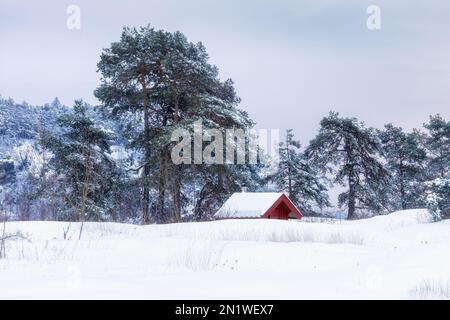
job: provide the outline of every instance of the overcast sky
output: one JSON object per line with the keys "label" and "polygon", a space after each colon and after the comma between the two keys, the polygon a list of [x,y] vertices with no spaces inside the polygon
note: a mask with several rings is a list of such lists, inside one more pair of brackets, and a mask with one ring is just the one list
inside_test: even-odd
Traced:
{"label": "overcast sky", "polygon": [[[306,143],[316,132],[319,120],[331,110],[339,111],[342,115],[358,117],[369,125],[379,127],[389,121],[408,129],[422,124],[433,113],[440,113],[448,117],[450,113],[450,1],[444,0],[412,1],[408,0],[367,1],[363,0],[317,0],[303,1],[223,0],[157,1],[143,0],[111,1],[95,0],[50,1],[0,0],[0,94],[4,97],[11,97],[20,102],[24,100],[32,104],[45,104],[57,96],[65,104],[69,105],[77,98],[82,98],[91,103],[97,103],[92,92],[100,82],[96,66],[102,48],[119,39],[122,26],[142,26],[147,24],[170,31],[181,30],[192,42],[203,41],[213,63],[219,67],[221,79],[232,78],[242,102],[241,108],[248,111],[260,128],[293,128],[297,138]],[[67,6],[77,4],[81,10],[81,30],[70,30],[66,28]],[[381,7],[381,30],[368,30],[366,9],[371,3]]]}

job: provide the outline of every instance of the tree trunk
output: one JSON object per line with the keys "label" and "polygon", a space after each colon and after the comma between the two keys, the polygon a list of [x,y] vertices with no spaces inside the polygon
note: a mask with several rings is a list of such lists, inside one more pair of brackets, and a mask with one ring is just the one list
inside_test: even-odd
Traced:
{"label": "tree trunk", "polygon": [[400,170],[399,174],[400,178],[400,190],[401,206],[402,210],[405,210],[407,208],[405,196],[404,176],[403,162],[402,160],[400,163]]}
{"label": "tree trunk", "polygon": [[82,192],[82,197],[80,211],[79,216],[79,220],[81,223],[81,225],[78,239],[81,240],[82,233],[83,231],[84,223],[86,219],[85,215],[87,200],[89,192],[90,175],[92,171],[91,168],[91,152],[89,149],[87,152],[86,161],[86,165],[85,174]]}
{"label": "tree trunk", "polygon": [[[173,175],[172,191],[172,195],[174,203],[174,217],[176,222],[180,222],[181,220],[181,186],[180,171],[178,165],[174,164],[172,173]],[[178,123],[179,119],[179,106],[178,97],[176,94],[175,102],[174,123]]]}
{"label": "tree trunk", "polygon": [[207,187],[208,187],[208,183],[206,183],[200,190],[198,194],[197,202],[195,203],[194,216],[195,221],[201,221],[203,218],[203,214],[202,210],[203,204],[204,199],[205,199]]}
{"label": "tree trunk", "polygon": [[149,194],[150,191],[148,178],[149,178],[150,169],[147,163],[144,167],[142,181],[143,179],[143,195],[142,199],[143,203],[143,214],[142,212],[143,218],[143,224],[148,224],[149,222],[149,203],[150,199]]}
{"label": "tree trunk", "polygon": [[175,222],[180,222],[181,220],[181,184],[179,176],[177,172],[174,173],[173,190],[174,211]]}
{"label": "tree trunk", "polygon": [[166,154],[164,154],[161,158],[160,163],[160,167],[158,181],[158,196],[156,210],[156,220],[159,222],[163,222],[164,214],[164,210],[165,194],[167,177],[166,176]]}
{"label": "tree trunk", "polygon": [[347,219],[350,220],[355,219],[356,203],[355,187],[354,180],[354,176],[352,172],[350,172],[348,179],[349,186],[348,203],[348,215]]}
{"label": "tree trunk", "polygon": [[354,187],[353,185],[350,185],[349,189],[348,202],[348,215],[347,219],[350,220],[351,220],[355,219],[356,203]]}
{"label": "tree trunk", "polygon": [[150,165],[149,163],[151,154],[149,140],[150,140],[149,127],[149,121],[148,102],[147,89],[144,78],[141,82],[143,93],[144,122],[144,128],[145,150],[145,157],[144,161],[145,161],[142,180],[143,180],[143,195],[142,199],[143,203],[143,211],[142,213],[144,225],[149,223],[149,194],[150,190],[149,185]]}
{"label": "tree trunk", "polygon": [[354,163],[354,160],[351,144],[347,139],[345,143],[344,149],[347,155],[347,159],[348,173],[348,183],[349,187],[348,200],[348,215],[346,219],[351,220],[356,218],[355,212],[356,210],[356,192],[355,188],[356,182]]}
{"label": "tree trunk", "polygon": [[[347,220],[352,220],[356,218],[356,212],[355,214],[356,208],[356,192],[355,188],[356,184],[356,180],[354,166],[353,164],[349,164],[350,168],[349,169],[348,182],[349,186],[348,201],[348,215]],[[350,151],[349,154],[351,154]]]}

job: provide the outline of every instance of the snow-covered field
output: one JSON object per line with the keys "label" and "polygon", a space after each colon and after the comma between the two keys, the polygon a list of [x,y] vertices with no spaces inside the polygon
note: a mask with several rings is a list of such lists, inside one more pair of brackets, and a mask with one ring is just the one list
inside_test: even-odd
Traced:
{"label": "snow-covered field", "polygon": [[319,221],[312,219],[299,221],[251,220],[226,220],[213,222],[142,226],[107,223],[89,223],[85,225],[82,240],[78,240],[79,224],[71,223],[66,241],[63,234],[69,223],[57,222],[12,222],[5,224],[8,232],[19,230],[28,235],[31,241],[17,240],[7,243],[7,258],[0,260],[0,299],[30,298],[35,299],[100,299],[104,298],[137,299],[247,299],[348,299],[395,299],[450,298],[450,220],[431,224],[426,210],[409,210],[358,221]]}

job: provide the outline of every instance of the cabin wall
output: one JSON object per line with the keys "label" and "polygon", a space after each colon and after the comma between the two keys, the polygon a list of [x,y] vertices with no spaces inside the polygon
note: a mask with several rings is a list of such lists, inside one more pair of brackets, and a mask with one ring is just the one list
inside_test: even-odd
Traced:
{"label": "cabin wall", "polygon": [[293,213],[293,216],[297,219],[301,219],[302,215],[301,216],[301,212],[299,212],[297,208],[295,208],[288,198],[284,195],[264,214],[263,218],[276,219],[288,220],[289,218],[289,214]]}
{"label": "cabin wall", "polygon": [[267,218],[274,219],[278,219],[287,220],[290,212],[289,208],[283,203],[280,204],[280,205],[273,209],[267,214]]}

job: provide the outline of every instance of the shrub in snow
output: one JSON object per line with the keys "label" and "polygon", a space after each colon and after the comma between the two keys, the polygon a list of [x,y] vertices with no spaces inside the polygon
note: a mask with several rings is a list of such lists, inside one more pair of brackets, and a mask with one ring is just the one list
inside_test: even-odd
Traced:
{"label": "shrub in snow", "polygon": [[420,299],[450,299],[450,281],[441,280],[433,279],[427,279],[419,283],[416,287],[411,290],[411,294],[413,298]]}
{"label": "shrub in snow", "polygon": [[29,240],[28,236],[24,234],[20,231],[18,231],[11,233],[6,231],[6,218],[3,222],[0,232],[0,259],[5,258],[6,258],[6,254],[7,244],[8,241],[14,241],[20,239],[29,241]]}
{"label": "shrub in snow", "polygon": [[427,183],[427,192],[426,201],[427,207],[429,211],[432,215],[435,220],[446,219],[450,219],[450,178],[438,178]]}

